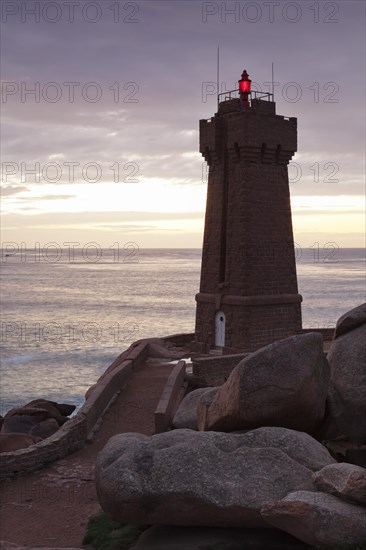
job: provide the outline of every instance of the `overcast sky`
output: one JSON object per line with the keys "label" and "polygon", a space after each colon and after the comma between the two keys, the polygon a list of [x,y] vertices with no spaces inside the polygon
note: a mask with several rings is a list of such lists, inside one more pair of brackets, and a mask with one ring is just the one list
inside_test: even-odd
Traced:
{"label": "overcast sky", "polygon": [[204,162],[198,151],[198,119],[211,117],[216,112],[216,56],[219,43],[221,91],[234,89],[244,68],[248,70],[254,88],[269,91],[272,61],[274,65],[276,113],[298,118],[298,151],[289,169],[295,239],[301,247],[332,242],[345,246],[364,246],[365,82],[365,3],[361,1],[234,2],[166,1],[30,1],[2,1],[2,98],[2,241],[25,242],[31,248],[35,242],[96,242],[105,247],[133,241],[142,247],[201,247],[207,182]]}

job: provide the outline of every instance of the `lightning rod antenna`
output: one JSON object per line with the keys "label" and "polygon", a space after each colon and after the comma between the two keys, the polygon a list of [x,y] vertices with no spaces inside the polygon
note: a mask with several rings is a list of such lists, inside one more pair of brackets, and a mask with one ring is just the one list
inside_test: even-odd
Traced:
{"label": "lightning rod antenna", "polygon": [[217,51],[217,104],[219,105],[220,81],[220,68],[219,70],[220,56],[219,46],[218,44]]}

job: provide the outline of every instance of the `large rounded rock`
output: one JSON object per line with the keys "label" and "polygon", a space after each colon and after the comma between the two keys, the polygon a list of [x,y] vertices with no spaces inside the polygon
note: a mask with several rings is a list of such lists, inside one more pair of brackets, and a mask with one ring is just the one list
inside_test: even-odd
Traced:
{"label": "large rounded rock", "polygon": [[364,543],[366,539],[366,508],[346,502],[330,494],[325,493],[304,491],[301,490],[290,494],[278,502],[268,504],[261,509],[262,517],[270,524],[291,534],[300,540],[308,544],[329,546],[340,545],[354,545]]}
{"label": "large rounded rock", "polygon": [[3,424],[1,429],[1,433],[21,433],[25,434],[30,432],[38,423],[39,421],[35,415],[13,415],[11,416],[5,416]]}
{"label": "large rounded rock", "polygon": [[35,436],[40,437],[43,439],[47,438],[54,434],[59,428],[59,426],[56,420],[52,418],[50,418],[40,423],[35,425],[30,431],[30,435],[34,435]]}
{"label": "large rounded rock", "polygon": [[341,336],[332,342],[328,354],[328,359],[331,370],[331,380],[328,399],[330,414],[338,428],[340,433],[357,443],[361,444],[366,442],[366,327],[366,323]]}
{"label": "large rounded rock", "polygon": [[209,398],[212,402],[213,397],[217,392],[219,388],[201,388],[194,390],[185,396],[173,418],[172,424],[175,429],[179,429],[186,428],[194,430],[198,430],[197,415],[197,407],[202,400]]}
{"label": "large rounded rock", "polygon": [[313,474],[313,479],[317,487],[322,491],[330,493],[342,498],[348,499],[366,505],[366,469],[358,466],[346,463],[340,463],[338,464],[330,464],[326,466],[319,471]]}
{"label": "large rounded rock", "polygon": [[316,332],[295,336],[274,343],[262,348],[246,357],[234,368],[225,384],[219,389],[211,404],[204,410],[201,406],[198,412],[198,424],[200,430],[229,431],[254,428],[262,426],[280,426],[313,433],[324,418],[330,373],[329,366],[324,354],[322,336]]}
{"label": "large rounded rock", "polygon": [[49,418],[54,418],[60,426],[64,424],[68,419],[68,418],[60,414],[57,410],[55,412],[39,407],[25,406],[21,407],[14,408],[7,412],[4,418],[5,419],[9,417],[16,416],[25,415],[30,416],[34,416],[37,420],[39,422],[43,421]]}
{"label": "large rounded rock", "polygon": [[[199,432],[183,429],[159,434],[149,437],[135,433],[126,433],[112,437],[97,459],[96,468],[96,484],[99,500],[104,510],[114,519],[123,523],[250,527],[266,526],[259,513],[264,504],[282,499],[290,492],[300,489],[314,492],[315,486],[312,480],[312,470],[303,464],[310,458],[287,452],[287,448],[276,448],[272,445],[274,433],[267,436],[263,430],[257,442],[252,434],[239,435],[211,432]],[[312,439],[308,445],[317,447],[321,444]],[[328,454],[328,464],[334,460]],[[297,435],[294,431],[292,437],[296,441]]]}
{"label": "large rounded rock", "polygon": [[335,330],[334,335],[334,339],[352,330],[365,323],[366,323],[366,303],[365,303],[347,312],[338,319]]}
{"label": "large rounded rock", "polygon": [[28,403],[25,407],[33,407],[45,409],[55,414],[59,414],[62,416],[68,416],[72,414],[76,408],[75,405],[63,403],[59,403],[43,399],[37,399]]}

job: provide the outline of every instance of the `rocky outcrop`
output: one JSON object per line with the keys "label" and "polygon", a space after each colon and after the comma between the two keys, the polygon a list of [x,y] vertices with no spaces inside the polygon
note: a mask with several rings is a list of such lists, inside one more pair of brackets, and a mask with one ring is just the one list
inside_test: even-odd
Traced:
{"label": "rocky outcrop", "polygon": [[[122,434],[111,439],[98,458],[96,468],[96,486],[101,505],[110,516],[120,522],[156,525],[198,526],[260,529],[274,527],[295,537],[304,544],[317,546],[356,545],[366,540],[366,471],[355,465],[336,462],[324,445],[328,445],[340,461],[352,453],[354,461],[363,463],[359,453],[365,452],[363,418],[366,424],[366,378],[364,348],[366,338],[363,306],[351,311],[340,319],[329,352],[329,363],[324,354],[322,336],[318,333],[306,333],[273,343],[245,357],[233,370],[224,384],[216,388],[202,388],[188,395],[182,403],[173,421],[175,430],[150,437],[134,433]],[[179,429],[182,425],[193,429]]]}
{"label": "rocky outcrop", "polygon": [[327,547],[338,545],[354,545],[364,543],[366,539],[366,510],[363,506],[359,506],[342,500],[331,494],[299,490],[288,495],[280,501],[265,505],[261,511],[263,519],[270,524],[291,534],[303,542],[314,545],[323,545]]}
{"label": "rocky outcrop", "polygon": [[331,379],[328,398],[330,414],[340,433],[356,443],[361,444],[366,442],[366,323],[338,337],[332,342],[328,354],[328,359],[331,370]]}
{"label": "rocky outcrop", "polygon": [[205,404],[212,401],[213,397],[217,392],[219,388],[200,388],[195,390],[194,390],[185,396],[173,418],[172,425],[176,429],[189,428],[187,429],[198,430],[197,413],[197,408],[200,402]]}
{"label": "rocky outcrop", "polygon": [[58,411],[54,412],[42,407],[35,407],[27,405],[26,406],[12,409],[6,413],[4,419],[9,418],[16,416],[34,416],[39,421],[43,421],[49,418],[54,418],[57,422],[59,426],[63,425],[68,419],[68,418],[60,414]]}
{"label": "rocky outcrop", "polygon": [[211,404],[204,411],[201,407],[198,412],[198,425],[201,430],[229,431],[267,426],[280,426],[312,433],[319,425],[323,419],[330,375],[329,366],[323,352],[323,341],[321,335],[316,332],[291,337],[274,343],[262,348],[246,357],[234,368],[225,384],[218,391]]}
{"label": "rocky outcrop", "polygon": [[341,463],[337,464],[329,464],[313,475],[314,482],[321,491],[336,495],[340,498],[357,502],[366,505],[366,470],[358,466],[346,463]]}
{"label": "rocky outcrop", "polygon": [[75,405],[63,404],[59,404],[55,402],[42,399],[38,399],[30,402],[22,407],[16,407],[8,411],[3,419],[0,433],[2,440],[1,452],[8,452],[25,448],[52,435],[69,419],[68,415],[72,413],[75,409]]}
{"label": "rocky outcrop", "polygon": [[335,330],[334,335],[334,339],[353,330],[362,324],[366,323],[366,303],[354,308],[343,315],[337,321]]}
{"label": "rocky outcrop", "polygon": [[[265,427],[242,435],[186,430],[175,430],[150,437],[135,433],[125,433],[111,438],[98,457],[96,465],[96,483],[99,500],[104,510],[116,520],[125,523],[251,527],[261,527],[266,525],[260,514],[261,508],[267,503],[280,500],[295,490],[315,491],[310,464],[314,468],[333,463],[333,459],[319,443],[308,436],[280,428],[270,428],[267,434]],[[309,452],[305,457],[295,446],[298,441],[300,449],[304,444],[304,435]]]}

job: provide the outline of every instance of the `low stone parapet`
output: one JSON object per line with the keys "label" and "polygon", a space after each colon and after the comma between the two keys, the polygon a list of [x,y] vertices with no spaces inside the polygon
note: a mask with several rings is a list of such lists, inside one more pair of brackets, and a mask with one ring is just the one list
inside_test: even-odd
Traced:
{"label": "low stone parapet", "polygon": [[115,397],[117,392],[125,385],[133,369],[133,360],[127,359],[106,376],[101,379],[96,385],[91,395],[90,396],[78,412],[79,415],[84,415],[86,419],[86,429],[87,437],[89,440],[93,438],[95,428],[109,408]]}
{"label": "low stone parapet", "polygon": [[85,415],[81,414],[77,414],[66,422],[56,433],[44,440],[36,444],[26,448],[11,452],[0,453],[0,480],[5,479],[15,474],[28,472],[39,469],[40,467],[74,452],[84,446],[87,434],[87,423]]}
{"label": "low stone parapet", "polygon": [[192,361],[193,367],[193,375],[200,379],[204,383],[209,386],[215,386],[222,385],[226,380],[232,371],[241,360],[250,353],[241,353],[239,354],[235,354],[215,356],[207,356],[194,358]]}
{"label": "low stone parapet", "polygon": [[157,407],[154,414],[155,420],[155,433],[160,433],[166,431],[170,426],[174,415],[185,394],[186,387],[184,383],[186,367],[185,361],[179,361],[170,374],[165,386]]}

